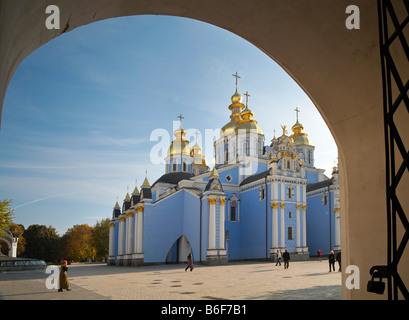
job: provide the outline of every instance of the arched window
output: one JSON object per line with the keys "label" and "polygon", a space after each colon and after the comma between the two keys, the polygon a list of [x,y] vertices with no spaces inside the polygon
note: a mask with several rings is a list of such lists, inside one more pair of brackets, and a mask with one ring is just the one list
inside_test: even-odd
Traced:
{"label": "arched window", "polygon": [[293,240],[293,228],[292,227],[288,227],[288,240]]}

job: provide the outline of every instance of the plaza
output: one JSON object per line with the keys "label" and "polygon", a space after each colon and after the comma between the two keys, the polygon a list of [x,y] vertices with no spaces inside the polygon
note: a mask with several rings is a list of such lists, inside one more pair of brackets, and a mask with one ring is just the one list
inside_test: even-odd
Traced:
{"label": "plaza", "polygon": [[73,264],[68,266],[68,275],[71,291],[59,292],[55,289],[47,289],[46,280],[50,275],[43,270],[0,272],[0,300],[341,300],[341,272],[328,272],[328,261],[317,262],[314,258],[309,261],[290,262],[289,268],[285,270],[283,264],[277,267],[273,262],[259,261],[231,262],[227,265],[217,266],[210,266],[195,264],[195,268],[192,272],[183,270],[187,267],[183,264],[167,264],[133,267],[124,267],[108,266],[104,264]]}

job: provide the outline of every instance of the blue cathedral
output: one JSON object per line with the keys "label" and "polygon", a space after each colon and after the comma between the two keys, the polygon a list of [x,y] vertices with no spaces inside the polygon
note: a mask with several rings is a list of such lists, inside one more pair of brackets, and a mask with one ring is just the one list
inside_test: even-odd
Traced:
{"label": "blue cathedral", "polygon": [[225,264],[232,260],[274,259],[277,251],[289,251],[292,261],[308,259],[320,250],[325,254],[340,250],[340,204],[338,168],[334,166],[331,178],[324,175],[325,170],[314,167],[314,148],[299,120],[298,107],[296,111],[296,121],[289,131],[287,126],[282,125],[282,134],[266,144],[265,137],[248,105],[248,93],[245,106],[242,95],[238,93],[236,72],[236,90],[227,109],[231,112],[229,121],[221,128],[219,137],[214,144],[215,164],[213,168],[209,168],[198,144],[191,146],[181,125],[174,133],[175,138],[170,144],[165,161],[165,173],[151,185],[146,177],[139,190],[136,186],[131,195],[127,193],[121,206],[116,201],[110,223],[108,264],[135,266],[142,264],[185,262],[190,252],[195,263],[214,264]]}

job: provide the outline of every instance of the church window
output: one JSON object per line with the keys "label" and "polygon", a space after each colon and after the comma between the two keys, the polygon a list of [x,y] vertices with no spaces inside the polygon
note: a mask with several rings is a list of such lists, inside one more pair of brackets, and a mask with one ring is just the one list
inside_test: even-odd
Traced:
{"label": "church window", "polygon": [[232,177],[229,173],[225,178],[227,182],[231,182],[232,181]]}
{"label": "church window", "polygon": [[187,166],[185,162],[183,162],[183,171],[187,171]]}
{"label": "church window", "polygon": [[311,164],[311,150],[308,150],[308,163]]}
{"label": "church window", "polygon": [[173,168],[172,171],[177,171],[177,163],[174,162],[173,164]]}
{"label": "church window", "polygon": [[289,199],[292,199],[294,196],[294,192],[293,194],[294,187],[292,187],[291,183],[287,189],[287,194]]}
{"label": "church window", "polygon": [[292,218],[292,212],[290,210],[289,214],[289,218]]}
{"label": "church window", "polygon": [[287,169],[290,169],[290,162],[291,161],[287,160]]}
{"label": "church window", "polygon": [[293,240],[293,228],[292,227],[288,227],[288,240]]}
{"label": "church window", "polygon": [[228,162],[229,158],[229,152],[228,147],[225,152],[225,162]]}
{"label": "church window", "polygon": [[236,206],[234,206],[232,205],[230,209],[230,220],[233,221],[237,221],[237,217]]}

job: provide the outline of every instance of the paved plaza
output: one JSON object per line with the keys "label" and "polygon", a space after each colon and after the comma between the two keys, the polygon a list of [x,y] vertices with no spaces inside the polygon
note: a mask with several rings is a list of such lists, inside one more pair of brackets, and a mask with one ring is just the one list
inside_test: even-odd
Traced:
{"label": "paved plaza", "polygon": [[221,266],[208,266],[196,264],[193,271],[184,271],[185,266],[181,264],[126,267],[107,266],[106,264],[73,264],[68,266],[68,275],[71,291],[58,292],[54,289],[46,289],[46,279],[51,275],[42,270],[6,272],[0,272],[0,300],[216,300],[220,299],[233,300],[341,300],[341,272],[328,272],[328,261],[319,262],[311,260],[307,261],[291,262],[288,270],[269,262],[231,262],[227,265]]}

